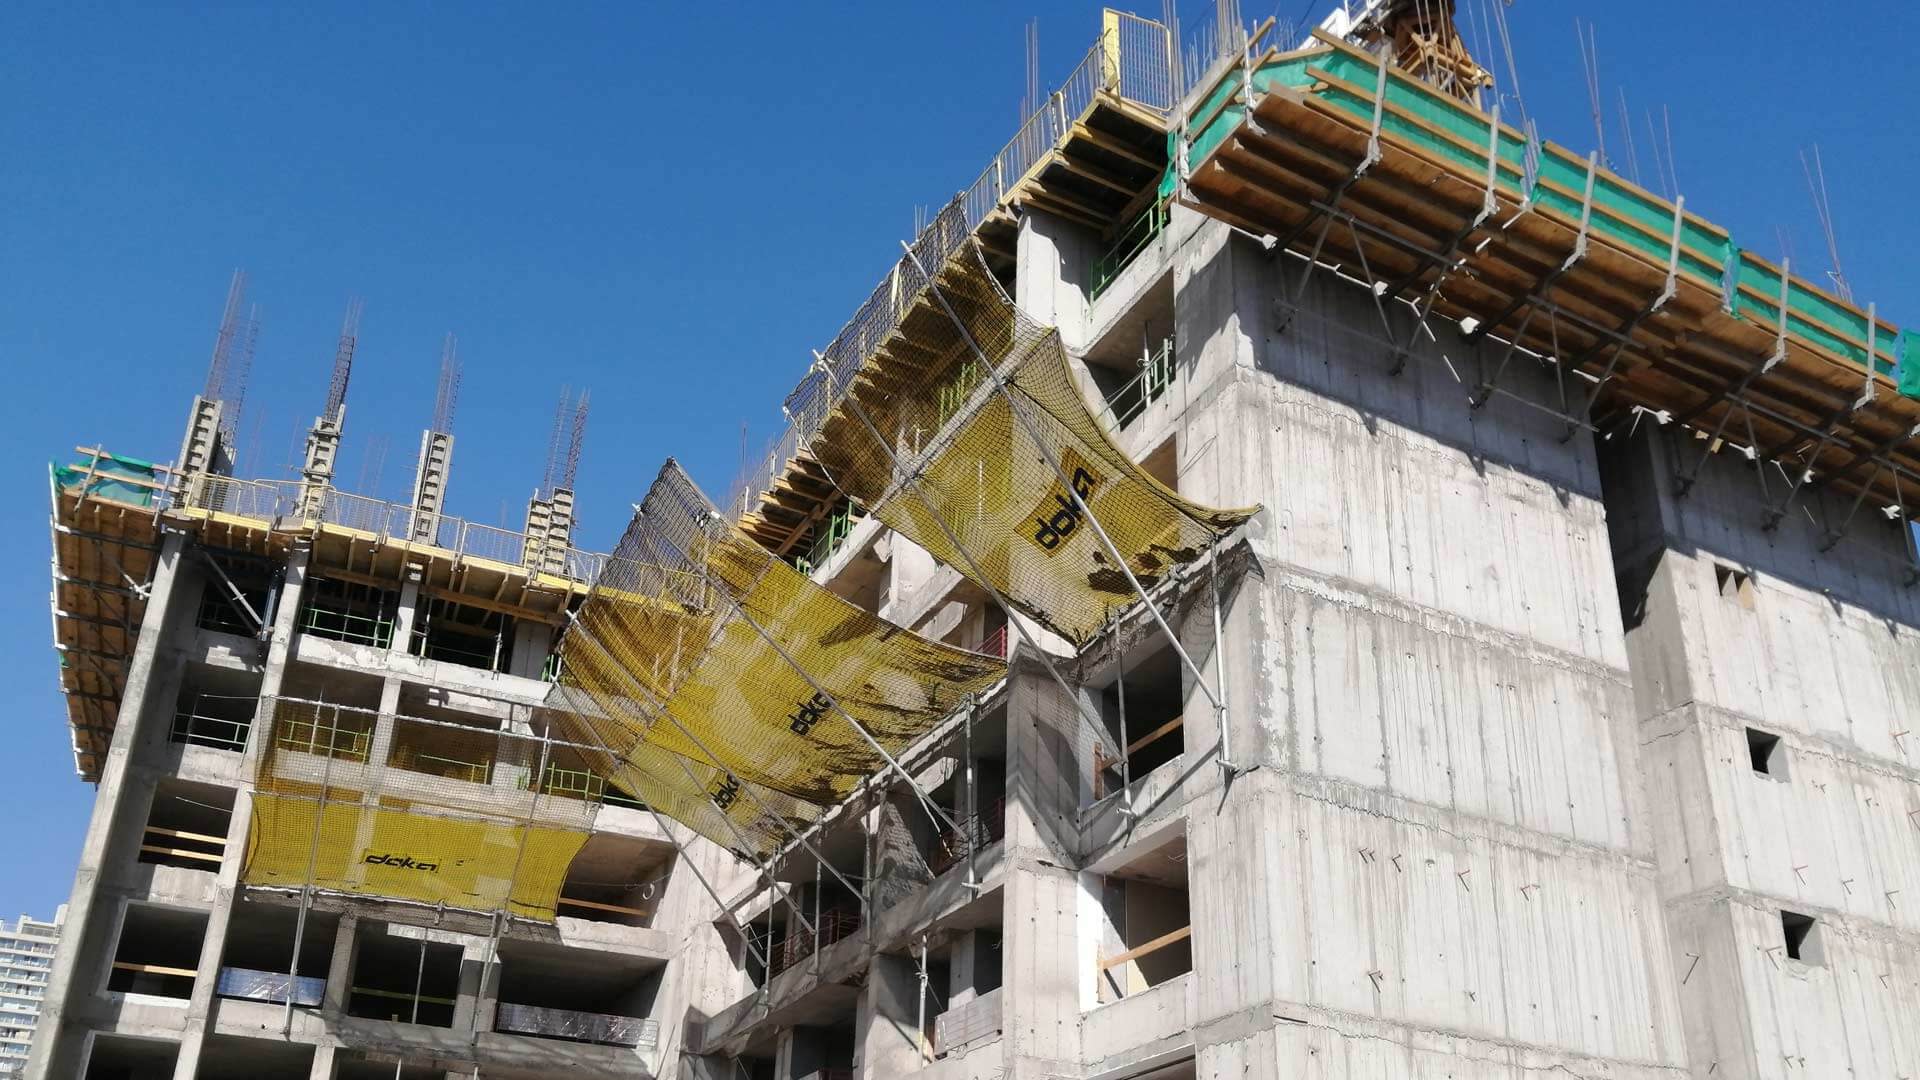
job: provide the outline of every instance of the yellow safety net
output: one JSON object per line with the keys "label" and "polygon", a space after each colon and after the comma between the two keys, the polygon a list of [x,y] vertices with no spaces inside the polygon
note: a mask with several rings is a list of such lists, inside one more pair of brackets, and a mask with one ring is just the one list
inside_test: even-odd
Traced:
{"label": "yellow safety net", "polygon": [[[917,250],[958,322],[947,313],[909,260],[901,262],[879,314],[862,312],[872,325],[845,332],[787,401],[805,449],[848,496],[942,561],[1000,591],[1012,605],[1072,642],[1086,642],[1113,609],[1133,602],[1133,589],[1068,492],[1062,471],[1143,586],[1150,587],[1176,565],[1202,558],[1211,543],[1258,512],[1258,508],[1219,510],[1192,503],[1158,482],[1116,445],[1087,406],[1058,333],[1025,317],[1006,295],[952,205],[924,234]],[[1001,393],[980,355],[989,360],[1008,391]]]}
{"label": "yellow safety net", "polygon": [[1006,674],[1003,660],[918,637],[839,597],[772,555],[720,515],[674,461],[668,461],[562,642],[561,683],[548,705],[571,718],[573,738],[604,746],[613,774],[649,803],[728,847],[763,852],[777,847],[887,764],[880,751],[895,755]]}
{"label": "yellow safety net", "polygon": [[585,842],[599,804],[597,796],[568,781],[556,762],[551,738],[287,698],[270,699],[242,881],[249,885],[315,888],[551,921],[569,867]]}

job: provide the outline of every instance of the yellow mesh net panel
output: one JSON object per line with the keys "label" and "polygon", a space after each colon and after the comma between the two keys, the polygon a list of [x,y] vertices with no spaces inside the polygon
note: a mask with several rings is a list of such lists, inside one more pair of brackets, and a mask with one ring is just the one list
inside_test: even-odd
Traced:
{"label": "yellow mesh net panel", "polygon": [[562,687],[585,694],[596,714],[579,720],[614,756],[645,776],[652,790],[670,788],[689,798],[697,790],[743,831],[767,831],[766,815],[801,823],[845,798],[862,779],[886,766],[868,736],[889,754],[897,753],[1006,674],[1003,660],[920,638],[850,603],[771,555],[718,513],[676,463],[668,461],[562,643]]}
{"label": "yellow mesh net panel", "polygon": [[[1081,644],[1097,631],[1111,610],[1133,601],[1132,589],[1060,479],[1063,470],[1143,586],[1150,587],[1174,566],[1201,558],[1211,543],[1252,516],[1259,509],[1215,510],[1188,501],[1150,476],[1113,442],[1086,404],[1057,331],[1024,317],[1004,293],[971,239],[951,245],[951,257],[926,263],[960,324],[947,314],[907,260],[893,276],[897,311],[861,335],[843,336],[787,400],[806,450],[848,496],[942,561],[998,589],[1012,605],[1069,640]],[[1009,392],[1000,393],[974,350],[992,361]],[[927,235],[956,227],[951,206]],[[930,256],[947,249],[922,238]],[[940,526],[943,519],[959,542],[957,548]]]}
{"label": "yellow mesh net panel", "polygon": [[531,734],[530,717],[515,716],[525,731],[487,728],[286,698],[269,700],[242,881],[249,885],[315,888],[551,921],[569,867],[585,842],[599,805],[598,794],[567,781],[556,763],[554,740]]}

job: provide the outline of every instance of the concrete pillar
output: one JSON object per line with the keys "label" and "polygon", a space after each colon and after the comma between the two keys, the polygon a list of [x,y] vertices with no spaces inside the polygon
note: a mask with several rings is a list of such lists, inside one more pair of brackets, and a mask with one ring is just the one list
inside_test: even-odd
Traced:
{"label": "concrete pillar", "polygon": [[[218,873],[214,906],[209,911],[195,985],[188,1006],[187,1019],[174,1074],[178,1080],[192,1080],[197,1072],[201,1046],[211,1023],[214,997],[233,907],[241,888],[238,880],[247,846],[253,808],[252,800],[244,795],[235,799],[226,839],[228,855]],[[244,757],[243,775],[251,779],[262,755],[272,717],[272,700],[280,692],[293,643],[310,550],[302,544],[289,554],[281,603],[276,611],[261,688],[261,697]],[[287,941],[288,965],[293,963],[294,941]]]}
{"label": "concrete pillar", "polygon": [[343,913],[338,919],[323,998],[322,1015],[331,1020],[346,1014],[357,967],[357,949],[360,916],[350,913]]}
{"label": "concrete pillar", "polygon": [[1077,817],[1088,764],[1080,759],[1077,726],[1082,722],[1074,704],[1031,662],[1017,664],[1008,707],[1005,907],[1003,928],[1005,1061],[1015,1078],[1079,1074],[1079,1030],[1085,987],[1091,981],[1079,942],[1081,889],[1065,839]]}
{"label": "concrete pillar", "polygon": [[312,1064],[309,1074],[310,1080],[332,1080],[336,1075],[338,1066],[336,1055],[338,1049],[335,1044],[323,1042],[315,1046]]}
{"label": "concrete pillar", "polygon": [[978,930],[968,930],[957,935],[952,941],[949,957],[949,977],[944,1012],[959,1008],[978,997],[978,953],[983,941]]}
{"label": "concrete pillar", "polygon": [[480,939],[466,944],[463,948],[452,1026],[455,1032],[475,1032],[491,1030],[497,1005],[500,976],[500,965],[497,954],[488,940]]}
{"label": "concrete pillar", "polygon": [[1014,288],[1016,304],[1033,319],[1058,327],[1067,348],[1083,348],[1087,343],[1089,302],[1088,295],[1092,265],[1099,254],[1098,239],[1086,228],[1050,214],[1029,209],[1022,218],[1017,244],[1017,271]]}
{"label": "concrete pillar", "polygon": [[911,958],[883,954],[875,957],[859,1002],[857,1017],[856,1075],[863,1080],[889,1080],[921,1069],[925,1063],[924,1039],[917,1024],[921,1015],[923,989],[919,969]]}
{"label": "concrete pillar", "polygon": [[410,652],[413,632],[418,619],[421,599],[422,567],[410,564],[406,569],[405,577],[401,586],[391,648],[395,652],[406,654]]}
{"label": "concrete pillar", "polygon": [[776,1080],[804,1080],[826,1067],[826,1041],[821,1031],[807,1027],[790,1027],[780,1032],[776,1042]]}
{"label": "concrete pillar", "polygon": [[547,660],[552,651],[554,627],[538,622],[518,621],[515,625],[514,636],[511,643],[507,673],[524,678],[537,679],[542,678]]}
{"label": "concrete pillar", "polygon": [[188,539],[183,533],[169,532],[163,537],[145,615],[128,670],[119,716],[101,772],[98,795],[83,843],[68,910],[67,926],[44,998],[26,1075],[34,1080],[77,1076],[85,1042],[85,1030],[73,1015],[91,996],[115,945],[108,930],[115,918],[113,898],[98,894],[103,869],[113,861],[130,858],[140,840],[146,805],[126,783],[134,748],[141,740],[143,727],[169,722],[173,702],[148,694],[163,641],[176,631],[182,614],[175,603],[176,583]]}

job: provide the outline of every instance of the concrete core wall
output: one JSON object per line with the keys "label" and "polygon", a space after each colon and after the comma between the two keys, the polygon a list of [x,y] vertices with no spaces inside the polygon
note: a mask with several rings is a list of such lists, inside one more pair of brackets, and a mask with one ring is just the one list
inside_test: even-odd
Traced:
{"label": "concrete core wall", "polygon": [[[1732,447],[1708,460],[1689,489],[1677,480],[1702,459],[1702,441],[1655,428],[1606,448],[1608,507],[1617,508],[1615,537],[1645,763],[1643,775],[1657,825],[1661,891],[1681,986],[1694,1074],[1735,1077],[1920,1076],[1920,759],[1920,593],[1908,586],[1904,528],[1868,507],[1832,547],[1826,525],[1845,519],[1851,500],[1812,490],[1775,527],[1767,529],[1752,464]],[[1805,937],[1790,943],[1786,924],[1812,920]]]}

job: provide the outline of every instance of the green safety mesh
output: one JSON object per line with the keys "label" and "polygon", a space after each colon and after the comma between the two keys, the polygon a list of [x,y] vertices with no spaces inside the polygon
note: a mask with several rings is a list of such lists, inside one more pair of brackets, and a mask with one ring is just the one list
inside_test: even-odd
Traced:
{"label": "green safety mesh", "polygon": [[[1390,70],[1381,125],[1382,137],[1456,166],[1462,179],[1484,178],[1491,117],[1400,72]],[[1702,286],[1729,294],[1734,315],[1769,325],[1778,323],[1779,272],[1741,251],[1727,232],[1691,215],[1681,215],[1678,270]],[[1306,93],[1351,115],[1358,124],[1371,126],[1379,68],[1374,58],[1328,46],[1267,59],[1251,74],[1257,93],[1285,88]],[[1671,254],[1676,206],[1603,169],[1595,173],[1590,232],[1663,267]],[[1866,364],[1869,337],[1866,317],[1823,290],[1795,277],[1788,282],[1788,330],[1805,342],[1859,364]],[[1247,75],[1241,71],[1229,73],[1189,110],[1187,167],[1197,169],[1238,129],[1245,115],[1242,94]],[[1576,225],[1582,217],[1588,160],[1551,143],[1542,143],[1531,197],[1536,207]],[[1498,188],[1515,197],[1523,190],[1528,140],[1503,127],[1499,142]],[[1881,374],[1894,374],[1894,334],[1883,325],[1874,345],[1873,366]],[[1903,393],[1920,397],[1920,373],[1902,371]],[[1178,180],[1170,175],[1162,181],[1162,195],[1171,194]]]}
{"label": "green safety mesh", "polygon": [[[1826,350],[1864,365],[1869,335],[1867,318],[1795,276],[1787,284],[1788,330]],[[1778,323],[1781,280],[1779,271],[1744,251],[1734,265],[1733,311],[1737,315],[1771,327]],[[1892,375],[1894,342],[1891,334],[1879,334],[1875,344],[1875,367],[1880,373]]]}
{"label": "green safety mesh", "polygon": [[1908,397],[1920,398],[1920,331],[1907,330],[1901,333],[1900,352],[1901,359],[1898,370],[1898,384],[1900,393]]}
{"label": "green safety mesh", "polygon": [[145,508],[153,505],[159,482],[159,469],[154,463],[120,455],[102,454],[96,460],[64,467],[56,462],[49,464],[55,484],[62,493],[103,499]]}

